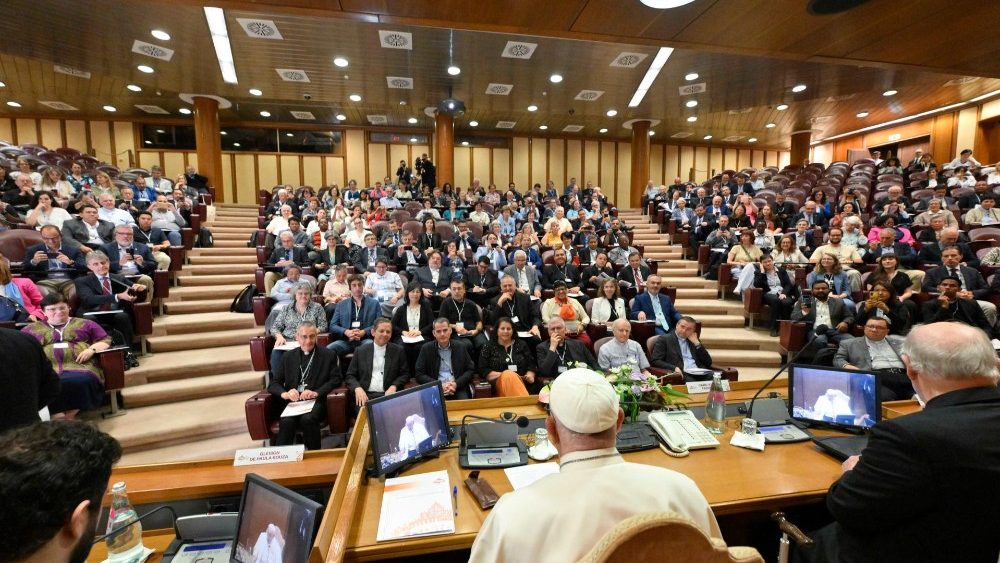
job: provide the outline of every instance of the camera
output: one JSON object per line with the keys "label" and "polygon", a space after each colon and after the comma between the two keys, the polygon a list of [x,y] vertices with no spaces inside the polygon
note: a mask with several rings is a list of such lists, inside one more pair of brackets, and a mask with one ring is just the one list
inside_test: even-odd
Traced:
{"label": "camera", "polygon": [[303,99],[307,101],[311,100],[312,99],[312,95],[308,93],[304,93],[303,95]]}
{"label": "camera", "polygon": [[805,308],[811,308],[813,305],[813,297],[810,295],[806,295],[802,297],[802,306]]}

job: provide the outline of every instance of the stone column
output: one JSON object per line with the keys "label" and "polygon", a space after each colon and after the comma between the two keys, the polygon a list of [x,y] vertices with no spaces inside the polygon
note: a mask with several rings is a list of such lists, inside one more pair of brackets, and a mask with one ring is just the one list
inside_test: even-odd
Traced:
{"label": "stone column", "polygon": [[811,140],[811,130],[796,131],[791,134],[790,165],[801,165],[809,156],[809,148]]}
{"label": "stone column", "polygon": [[207,177],[209,185],[215,188],[215,202],[228,202],[224,187],[222,164],[220,128],[219,121],[219,102],[215,99],[204,97],[194,96],[194,118],[196,149],[198,160],[198,170],[200,174]]}
{"label": "stone column", "polygon": [[438,112],[435,117],[435,153],[432,160],[436,167],[436,180],[437,186],[443,186],[446,182],[454,184],[454,120],[452,115]]}
{"label": "stone column", "polygon": [[631,208],[640,205],[643,194],[649,181],[650,167],[650,138],[649,134],[651,122],[647,120],[639,120],[632,123],[631,155],[630,198],[628,202],[615,201],[619,208]]}

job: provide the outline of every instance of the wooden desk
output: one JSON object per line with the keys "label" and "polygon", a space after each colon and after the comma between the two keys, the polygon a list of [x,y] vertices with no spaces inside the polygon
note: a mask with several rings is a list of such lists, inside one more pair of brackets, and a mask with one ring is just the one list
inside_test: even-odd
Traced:
{"label": "wooden desk", "polygon": [[917,401],[913,400],[896,401],[886,402],[882,404],[882,415],[883,419],[891,419],[921,411],[923,409]]}
{"label": "wooden desk", "polygon": [[[657,449],[626,454],[628,460],[672,469],[688,475],[696,482],[718,515],[764,510],[817,501],[824,496],[829,486],[841,473],[840,463],[808,442],[769,447],[762,453],[729,446],[729,438],[738,425],[738,419],[731,419],[718,449],[695,451],[687,458],[671,458]],[[470,472],[458,466],[457,446],[443,451],[440,458],[424,461],[410,469],[411,474],[447,469],[453,484],[459,484],[458,515],[455,534],[381,543],[375,542],[384,480],[363,478],[369,439],[366,422],[363,418],[357,423],[347,450],[347,456],[354,456],[354,465],[346,467],[335,485],[314,552],[326,553],[327,563],[349,560],[371,560],[469,548],[488,513],[482,509],[461,483]],[[448,402],[449,419],[456,424],[466,413],[492,417],[505,410],[533,418],[546,415],[533,397]],[[501,495],[512,489],[502,470],[485,470],[480,472]],[[737,383],[727,397],[733,402],[750,398],[760,382]],[[691,404],[699,404],[705,395],[695,395]],[[777,391],[785,384],[779,381]],[[323,560],[315,556],[311,561]]]}
{"label": "wooden desk", "polygon": [[[146,563],[159,563],[163,557],[163,553],[176,536],[174,530],[170,529],[161,529],[159,530],[144,530],[143,535],[143,544],[148,548],[152,548],[156,550],[146,561]],[[107,558],[107,550],[105,542],[100,542],[94,545],[87,559],[87,563],[99,563],[103,561]]]}

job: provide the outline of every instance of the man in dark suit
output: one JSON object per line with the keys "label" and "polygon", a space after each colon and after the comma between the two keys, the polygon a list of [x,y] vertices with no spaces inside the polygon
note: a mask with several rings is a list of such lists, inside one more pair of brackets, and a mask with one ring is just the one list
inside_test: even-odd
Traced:
{"label": "man in dark suit", "polygon": [[364,295],[364,280],[362,276],[356,274],[348,277],[348,284],[351,295],[338,303],[325,306],[325,310],[330,320],[328,328],[331,335],[335,337],[333,342],[326,346],[341,356],[345,356],[357,348],[366,341],[372,339],[372,330],[381,310],[379,302],[374,298]]}
{"label": "man in dark suit", "polygon": [[277,406],[282,409],[291,402],[314,400],[314,404],[310,412],[296,416],[281,417],[274,446],[294,445],[297,432],[301,431],[306,449],[312,450],[321,449],[320,428],[326,417],[326,396],[342,382],[336,353],[316,345],[317,327],[309,322],[302,322],[297,329],[296,338],[300,348],[285,353],[273,372],[273,378],[267,390],[282,403]]}
{"label": "man in dark suit", "polygon": [[681,314],[675,308],[670,298],[664,294],[660,293],[661,283],[660,276],[653,274],[646,279],[646,291],[639,294],[634,298],[629,316],[631,320],[643,321],[650,320],[655,321],[655,334],[665,334],[671,330],[676,322],[681,319]]}
{"label": "man in dark suit", "polygon": [[840,342],[852,337],[849,331],[854,322],[853,312],[841,299],[829,297],[830,287],[827,281],[818,277],[812,284],[810,298],[801,297],[792,309],[791,320],[805,322],[807,326],[806,341],[813,339],[815,327],[822,325],[830,329],[825,335],[817,335],[809,350],[803,350],[798,353],[804,360],[807,356],[813,358],[813,363],[824,363],[829,364],[832,354],[822,358],[820,354],[828,346],[837,347]]}
{"label": "man in dark suit", "polygon": [[468,298],[484,309],[493,298],[500,293],[500,282],[496,271],[490,268],[490,259],[484,255],[479,258],[476,264],[468,267],[464,273],[464,277]]}
{"label": "man in dark suit", "polygon": [[607,252],[601,252],[596,254],[594,263],[584,268],[581,274],[581,283],[585,289],[594,288],[599,290],[604,280],[610,278],[615,280],[615,274],[609,262]]}
{"label": "man in dark suit", "polygon": [[97,206],[85,205],[79,209],[80,219],[73,219],[64,222],[62,229],[62,239],[70,246],[77,247],[85,255],[91,251],[98,249],[101,245],[109,243],[113,240],[114,224],[110,222],[99,219]]}
{"label": "man in dark suit", "polygon": [[[351,402],[357,412],[368,400],[394,393],[405,385],[410,378],[408,363],[402,346],[390,342],[392,334],[391,322],[383,317],[375,321],[372,331],[373,340],[356,348],[351,362],[346,372],[345,383],[353,400]],[[379,360],[376,364],[376,354]]]}
{"label": "man in dark suit", "polygon": [[549,340],[539,343],[535,349],[537,363],[536,368],[536,377],[552,380],[560,374],[581,362],[589,366],[593,369],[598,369],[597,361],[586,345],[576,339],[566,337],[565,321],[557,315],[548,320],[547,327]]}
{"label": "man in dark suit", "polygon": [[59,395],[60,381],[42,347],[33,336],[13,329],[0,328],[0,356],[8,360],[0,364],[0,389],[5,399],[5,406],[0,412],[0,433],[16,427],[28,425],[40,421],[38,411],[53,402]]}
{"label": "man in dark suit", "polygon": [[778,336],[779,320],[789,320],[795,301],[795,297],[798,293],[796,285],[784,268],[775,268],[773,256],[766,254],[761,258],[758,270],[754,275],[754,282],[753,286],[763,291],[763,302],[770,307],[771,325],[771,337]]}
{"label": "man in dark suit", "polygon": [[405,271],[412,274],[417,269],[427,265],[427,257],[418,245],[415,244],[413,234],[409,231],[403,231],[400,245],[390,247],[388,252],[390,258],[397,267],[397,271],[401,272]]}
{"label": "man in dark suit", "polygon": [[922,317],[925,323],[952,321],[957,321],[977,327],[984,331],[988,335],[993,335],[993,330],[982,309],[969,292],[961,289],[961,279],[949,274],[939,280],[937,288],[939,294],[936,300],[929,300],[922,305]]}
{"label": "man in dark suit", "polygon": [[112,273],[127,276],[138,276],[137,283],[147,288],[149,297],[152,296],[153,283],[152,276],[158,266],[148,246],[134,241],[134,235],[132,227],[124,224],[115,228],[114,241],[99,248],[108,256]]}
{"label": "man in dark suit", "polygon": [[776,220],[775,228],[787,229],[793,224],[792,219],[796,214],[795,205],[791,202],[786,200],[786,196],[782,192],[778,192],[775,196],[775,201],[773,205],[773,209]]}
{"label": "man in dark suit", "polygon": [[793,218],[793,223],[796,223],[800,220],[806,220],[810,229],[817,227],[825,229],[828,224],[828,220],[824,214],[817,211],[815,202],[810,200],[805,203],[800,213]]}
{"label": "man in dark suit", "polygon": [[22,271],[34,280],[36,284],[64,294],[74,278],[87,271],[84,256],[78,248],[62,242],[62,236],[59,228],[53,225],[43,226],[40,233],[44,242],[27,248],[24,254],[25,258],[22,264]]}
{"label": "man in dark suit", "polygon": [[863,258],[864,262],[870,264],[876,263],[878,257],[884,254],[891,253],[895,254],[899,263],[904,268],[913,270],[916,266],[916,254],[908,244],[895,241],[896,231],[891,228],[883,228],[879,233],[879,241],[871,243],[868,250]]}
{"label": "man in dark suit", "polygon": [[544,267],[541,281],[543,289],[553,289],[554,284],[558,281],[564,282],[569,289],[569,293],[578,293],[582,292],[581,287],[582,286],[580,273],[577,267],[567,261],[566,250],[560,247],[555,249],[553,255],[553,264],[549,264]]}
{"label": "man in dark suit", "polygon": [[[809,535],[818,543],[802,557],[816,561],[994,561],[1000,551],[1000,537],[994,527],[1000,516],[1000,492],[995,485],[1000,476],[1000,394],[997,389],[996,357],[988,337],[969,327],[934,324],[917,327],[908,335],[902,356],[911,385],[926,405],[923,410],[907,416],[885,420],[874,426],[863,456],[852,456],[843,463],[844,474],[829,489],[825,503],[835,523]],[[961,355],[946,352],[961,349]]]}
{"label": "man in dark suit", "polygon": [[[921,248],[918,254],[918,262],[922,264],[943,264],[942,257],[942,253],[945,248],[952,246],[957,247],[961,253],[961,263],[971,268],[978,268],[980,264],[979,260],[968,244],[960,241],[960,234],[957,228],[944,228],[941,232],[939,240],[922,244]],[[921,231],[921,235],[930,231]]]}
{"label": "man in dark suit", "polygon": [[132,284],[122,276],[110,273],[110,265],[108,257],[101,251],[89,253],[86,260],[86,267],[93,273],[74,279],[75,290],[81,302],[75,314],[82,315],[93,312],[103,313],[86,317],[102,325],[119,331],[123,336],[126,343],[131,344],[134,333],[128,311],[132,303],[140,301],[139,297],[147,290],[143,285]]}
{"label": "man in dark suit", "polygon": [[192,188],[196,189],[200,194],[209,194],[208,185],[209,179],[202,175],[198,174],[196,168],[193,166],[187,166],[185,172],[185,176],[186,184]]}
{"label": "man in dark suit", "polygon": [[959,198],[959,208],[964,211],[966,211],[975,207],[981,203],[983,198],[987,195],[988,183],[984,180],[976,183],[973,187],[974,191],[964,195]]}
{"label": "man in dark suit", "polygon": [[458,224],[458,232],[452,235],[449,242],[455,242],[460,255],[464,257],[467,253],[475,253],[481,242],[470,232],[467,221],[461,220]]}
{"label": "man in dark suit", "polygon": [[450,285],[453,271],[450,268],[446,269],[441,266],[442,258],[440,252],[436,251],[429,251],[427,254],[427,266],[415,269],[415,280],[422,288],[425,298],[431,299],[435,299],[438,304],[450,294]]}
{"label": "man in dark suit", "polygon": [[711,380],[711,375],[706,376],[692,374],[687,370],[711,368],[713,360],[709,352],[701,343],[696,331],[696,322],[694,318],[687,316],[682,316],[680,320],[676,323],[674,332],[662,335],[657,338],[651,352],[651,365],[658,368],[670,370],[684,377],[684,381],[694,381]]}
{"label": "man in dark suit", "polygon": [[631,253],[628,257],[628,265],[620,269],[616,277],[619,282],[626,282],[629,287],[634,287],[637,292],[642,292],[650,275],[649,268],[641,264],[641,256],[637,253]]}
{"label": "man in dark suit", "polygon": [[997,310],[995,305],[989,301],[990,288],[978,270],[972,267],[962,265],[963,256],[958,246],[946,247],[942,252],[942,265],[926,271],[922,284],[922,289],[927,292],[934,293],[939,283],[945,276],[950,275],[960,280],[961,284],[961,290],[958,294],[959,299],[976,299],[991,327],[997,322]]}
{"label": "man in dark suit", "polygon": [[531,337],[525,340],[531,348],[535,347],[540,341],[540,329],[541,323],[540,308],[533,303],[528,295],[518,291],[515,280],[512,276],[504,275],[500,281],[500,293],[491,301],[486,310],[486,324],[495,326],[499,318],[507,317],[512,320],[516,332],[531,332]]}
{"label": "man in dark suit", "polygon": [[365,246],[358,252],[358,259],[354,262],[355,272],[367,276],[375,271],[376,262],[380,259],[386,259],[385,251],[376,244],[376,236],[372,233],[368,233],[364,239]]}
{"label": "man in dark suit", "polygon": [[728,216],[731,212],[730,206],[726,205],[721,195],[718,195],[713,197],[711,205],[706,207],[706,215],[712,216],[717,221],[723,216]]}
{"label": "man in dark suit", "polygon": [[474,370],[474,365],[469,350],[470,344],[461,339],[451,340],[452,329],[446,318],[439,318],[433,322],[434,341],[423,344],[418,355],[414,373],[419,384],[441,381],[446,398],[461,399],[472,399],[471,386]]}

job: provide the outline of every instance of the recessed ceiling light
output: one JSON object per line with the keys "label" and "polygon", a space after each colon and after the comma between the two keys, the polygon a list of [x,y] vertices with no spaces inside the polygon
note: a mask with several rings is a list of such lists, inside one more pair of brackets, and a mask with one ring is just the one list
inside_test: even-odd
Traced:
{"label": "recessed ceiling light", "polygon": [[9,101],[8,100],[7,105],[11,107],[18,108],[22,107],[23,106],[19,103],[15,101]]}
{"label": "recessed ceiling light", "polygon": [[774,123],[769,123],[764,126],[767,128],[772,128],[776,127],[776,124]]}
{"label": "recessed ceiling light", "polygon": [[165,134],[165,130],[163,129],[158,129],[155,131],[159,134]]}
{"label": "recessed ceiling light", "polygon": [[460,74],[461,73],[461,69],[454,65],[452,65],[447,68],[447,73],[452,76],[455,76]]}
{"label": "recessed ceiling light", "polygon": [[129,84],[128,86],[127,84],[127,89],[133,92],[141,92],[142,90],[143,89],[139,86],[134,84]]}
{"label": "recessed ceiling light", "polygon": [[287,134],[286,132],[286,137],[293,137],[293,133],[289,132]]}
{"label": "recessed ceiling light", "polygon": [[787,110],[789,106],[786,104],[781,104],[775,107],[776,110],[781,111]]}
{"label": "recessed ceiling light", "polygon": [[563,81],[563,77],[558,74],[554,74],[550,76],[550,81],[553,83],[559,83]]}
{"label": "recessed ceiling light", "polygon": [[265,110],[266,111],[261,111],[259,115],[262,117],[270,117],[271,115],[271,113],[270,112]]}
{"label": "recessed ceiling light", "polygon": [[548,128],[548,126],[546,125],[543,125],[539,126],[539,129],[543,130],[547,130]]}
{"label": "recessed ceiling light", "polygon": [[713,136],[709,134],[710,135],[706,135],[702,138],[705,140],[709,140],[713,138]]}
{"label": "recessed ceiling light", "polygon": [[0,81],[0,88],[2,88],[6,87],[6,84],[4,82]]}
{"label": "recessed ceiling light", "polygon": [[152,142],[151,140],[144,140],[145,144],[149,145],[153,143]]}
{"label": "recessed ceiling light", "polygon": [[688,122],[696,122],[698,118],[696,117],[698,116],[689,116],[687,119]]}
{"label": "recessed ceiling light", "polygon": [[188,115],[192,113],[192,112],[190,109],[186,108],[181,108],[180,110],[179,108],[179,113],[186,115]]}
{"label": "recessed ceiling light", "polygon": [[889,97],[894,95],[897,94],[897,90],[891,89],[890,89],[883,92],[883,96]]}
{"label": "recessed ceiling light", "polygon": [[116,112],[117,108],[111,105],[104,105],[103,108],[105,111],[112,112]]}
{"label": "recessed ceiling light", "polygon": [[408,119],[408,123],[412,124],[416,124],[418,122],[417,118],[413,117],[411,117]]}
{"label": "recessed ceiling light", "polygon": [[343,121],[347,119],[346,115],[342,114],[337,114],[336,117],[339,121]]}
{"label": "recessed ceiling light", "polygon": [[695,100],[688,100],[685,105],[689,108],[693,108],[697,106],[699,101]]}
{"label": "recessed ceiling light", "polygon": [[228,131],[221,131],[220,134],[224,136],[229,134],[226,132]]}
{"label": "recessed ceiling light", "polygon": [[699,74],[694,72],[685,75],[685,80],[690,81],[691,81],[695,80],[699,78]]}
{"label": "recessed ceiling light", "polygon": [[463,146],[468,146],[469,144],[469,142],[467,141],[462,141],[461,144]]}
{"label": "recessed ceiling light", "polygon": [[670,9],[682,6],[692,2],[695,0],[640,0],[641,3],[651,8],[658,9]]}
{"label": "recessed ceiling light", "polygon": [[607,133],[608,131],[608,129],[606,128],[601,128],[599,131],[599,133]]}
{"label": "recessed ceiling light", "polygon": [[168,41],[172,38],[167,32],[157,29],[151,30],[151,35],[157,39],[164,41]]}
{"label": "recessed ceiling light", "polygon": [[333,63],[334,61],[335,66],[343,68],[348,66],[349,62],[346,58],[342,57],[335,57]]}
{"label": "recessed ceiling light", "polygon": [[249,93],[254,96],[262,96],[263,92],[259,89],[254,88],[249,90]]}
{"label": "recessed ceiling light", "polygon": [[869,112],[865,111],[863,111],[856,114],[856,117],[861,118],[867,117],[869,114]]}
{"label": "recessed ceiling light", "polygon": [[411,137],[410,140],[411,143],[416,143],[418,139],[415,137]]}
{"label": "recessed ceiling light", "polygon": [[238,142],[234,142],[233,145],[235,147],[239,147],[242,145]]}
{"label": "recessed ceiling light", "polygon": [[137,69],[141,72],[149,74],[154,72],[153,68],[147,65],[139,65],[138,64]]}
{"label": "recessed ceiling light", "polygon": [[803,84],[798,84],[792,88],[792,92],[797,93],[801,92],[807,89],[807,86]]}
{"label": "recessed ceiling light", "polygon": [[538,107],[536,105],[532,104],[527,107],[527,111],[532,112],[537,111]]}
{"label": "recessed ceiling light", "polygon": [[479,122],[474,120],[469,122],[469,126],[474,127],[478,126]]}
{"label": "recessed ceiling light", "polygon": [[750,137],[748,140],[749,143],[752,143],[757,142],[758,139],[755,137]]}
{"label": "recessed ceiling light", "polygon": [[359,102],[363,99],[360,95],[356,94],[351,94],[349,97],[350,100],[354,102]]}
{"label": "recessed ceiling light", "polygon": [[655,135],[655,131],[649,131],[648,134],[649,136],[653,136]]}
{"label": "recessed ceiling light", "polygon": [[606,114],[608,117],[614,117],[618,114],[617,110],[613,109],[611,109],[607,111]]}

